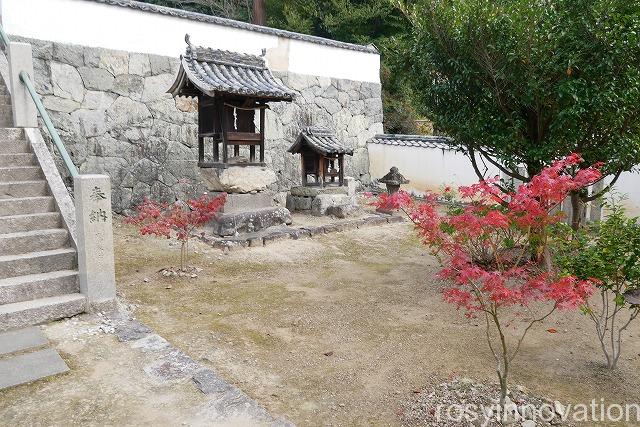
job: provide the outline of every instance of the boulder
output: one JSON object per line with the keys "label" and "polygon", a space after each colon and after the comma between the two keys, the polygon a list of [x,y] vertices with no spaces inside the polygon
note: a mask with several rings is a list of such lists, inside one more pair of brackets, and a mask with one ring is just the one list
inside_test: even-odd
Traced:
{"label": "boulder", "polygon": [[230,193],[248,193],[266,190],[268,186],[274,184],[277,180],[276,173],[266,167],[252,166],[243,167],[239,166],[234,166],[224,169],[207,168],[201,170],[202,177],[209,190],[214,191],[222,191]]}

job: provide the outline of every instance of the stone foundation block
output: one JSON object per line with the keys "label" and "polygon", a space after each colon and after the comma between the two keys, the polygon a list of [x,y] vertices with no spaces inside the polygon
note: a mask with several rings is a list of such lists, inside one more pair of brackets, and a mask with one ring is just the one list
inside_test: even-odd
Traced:
{"label": "stone foundation block", "polygon": [[221,211],[223,213],[237,213],[273,207],[273,195],[268,192],[261,192],[259,193],[249,193],[241,194],[235,193],[227,194],[227,196],[225,204]]}
{"label": "stone foundation block", "polygon": [[319,216],[326,215],[329,208],[341,206],[357,206],[356,202],[355,197],[344,194],[320,194],[313,199],[311,211],[312,215]]}
{"label": "stone foundation block", "polygon": [[287,198],[287,208],[291,211],[303,211],[312,209],[312,205],[313,197],[298,196],[290,195]]}
{"label": "stone foundation block", "polygon": [[234,166],[223,169],[211,168],[206,168],[200,169],[200,173],[203,180],[208,189],[212,191],[218,191],[230,193],[247,193],[263,191],[269,186],[277,182],[277,177],[274,171],[265,167],[255,166]]}
{"label": "stone foundation block", "polygon": [[[349,188],[346,186],[336,186],[316,187],[298,186],[291,188],[290,193],[292,196],[307,197],[315,197],[321,194],[348,194]],[[355,195],[355,186],[353,186],[354,190]]]}
{"label": "stone foundation block", "polygon": [[231,236],[243,233],[253,233],[267,228],[273,226],[292,223],[291,215],[288,209],[280,207],[274,207],[245,212],[231,213],[224,213],[211,222],[214,234],[221,236]]}

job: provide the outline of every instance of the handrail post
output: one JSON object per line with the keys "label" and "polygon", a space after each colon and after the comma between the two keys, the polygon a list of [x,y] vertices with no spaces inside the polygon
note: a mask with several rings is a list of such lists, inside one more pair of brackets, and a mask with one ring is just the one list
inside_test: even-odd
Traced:
{"label": "handrail post", "polygon": [[13,123],[15,127],[38,127],[36,108],[27,89],[22,83],[20,77],[20,73],[24,72],[31,77],[34,76],[31,44],[27,43],[22,43],[10,42],[7,49],[9,66]]}

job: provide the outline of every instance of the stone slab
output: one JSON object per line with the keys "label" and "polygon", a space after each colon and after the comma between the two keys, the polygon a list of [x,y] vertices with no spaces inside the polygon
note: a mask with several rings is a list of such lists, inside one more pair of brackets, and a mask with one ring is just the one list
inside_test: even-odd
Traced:
{"label": "stone slab", "polygon": [[56,351],[52,349],[47,349],[16,356],[8,359],[0,360],[0,389],[6,388],[34,381],[46,377],[62,373],[69,371],[69,368]]}
{"label": "stone slab", "polygon": [[46,345],[48,341],[39,328],[35,327],[30,327],[22,329],[9,331],[0,334],[0,356]]}
{"label": "stone slab", "polygon": [[152,332],[150,328],[136,320],[129,320],[120,323],[115,326],[115,334],[120,342],[124,342],[136,340],[143,338],[151,334]]}
{"label": "stone slab", "polygon": [[223,393],[232,389],[232,386],[210,369],[204,369],[195,373],[192,378],[198,389],[204,394]]}
{"label": "stone slab", "polygon": [[227,194],[226,201],[221,211],[223,213],[235,213],[251,211],[258,209],[268,208],[273,207],[273,195],[268,192],[260,192],[258,193],[233,193]]}

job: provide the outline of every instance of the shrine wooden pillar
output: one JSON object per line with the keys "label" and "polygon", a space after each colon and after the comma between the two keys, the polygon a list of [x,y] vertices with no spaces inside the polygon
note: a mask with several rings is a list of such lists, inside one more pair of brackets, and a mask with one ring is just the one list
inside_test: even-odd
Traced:
{"label": "shrine wooden pillar", "polygon": [[260,162],[264,164],[265,158],[265,108],[261,108],[260,111]]}

